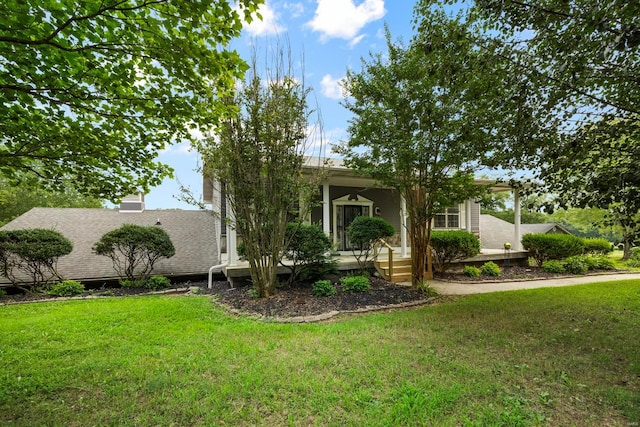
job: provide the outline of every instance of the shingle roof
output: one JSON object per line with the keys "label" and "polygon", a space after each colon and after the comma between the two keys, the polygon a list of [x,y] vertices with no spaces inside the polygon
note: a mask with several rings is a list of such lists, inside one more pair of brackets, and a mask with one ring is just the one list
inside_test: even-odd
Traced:
{"label": "shingle roof", "polygon": [[74,246],[70,254],[59,259],[58,271],[64,278],[80,280],[114,278],[116,274],[109,258],[92,253],[92,246],[104,234],[125,224],[133,224],[153,227],[159,220],[162,227],[169,235],[176,250],[175,256],[160,260],[156,263],[153,273],[164,275],[168,277],[175,276],[207,273],[209,267],[219,263],[218,244],[216,237],[216,220],[210,211],[168,210],[150,210],[139,213],[121,213],[116,209],[56,208],[34,208],[0,228],[3,229],[44,228],[57,230],[71,240]]}
{"label": "shingle roof", "polygon": [[[505,241],[513,244],[514,238],[514,225],[499,218],[483,213],[480,217],[480,233],[481,247],[489,249],[503,249]],[[571,233],[557,223],[546,223],[542,224],[521,224],[521,235],[532,233],[556,233],[569,234]]]}

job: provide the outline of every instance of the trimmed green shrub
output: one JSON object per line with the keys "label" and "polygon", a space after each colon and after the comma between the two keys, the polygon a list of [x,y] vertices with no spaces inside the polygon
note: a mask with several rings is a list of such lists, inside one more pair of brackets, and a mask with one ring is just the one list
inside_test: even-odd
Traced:
{"label": "trimmed green shrub", "polygon": [[491,261],[485,263],[481,266],[480,270],[483,275],[491,276],[495,276],[496,277],[501,275],[501,270],[499,266],[495,263]]}
{"label": "trimmed green shrub", "polygon": [[352,251],[360,267],[360,271],[364,271],[374,250],[376,242],[381,239],[393,236],[395,231],[392,225],[385,220],[379,217],[357,216],[346,229],[346,235],[352,246]]}
{"label": "trimmed green shrub", "polygon": [[565,270],[563,262],[558,260],[549,260],[543,262],[541,267],[543,271],[551,273],[556,273],[560,274],[565,272]]}
{"label": "trimmed green shrub", "polygon": [[437,271],[441,273],[446,272],[454,261],[459,261],[477,255],[480,251],[480,241],[476,236],[469,232],[460,230],[461,231],[433,231],[431,234],[431,239],[430,243]]}
{"label": "trimmed green shrub", "polygon": [[122,279],[118,281],[120,282],[119,283],[122,288],[144,288],[145,286],[145,280],[143,279]]}
{"label": "trimmed green shrub", "polygon": [[332,296],[337,294],[337,290],[335,286],[328,280],[319,280],[314,283],[312,290],[312,294],[317,297],[325,297]]}
{"label": "trimmed green shrub", "polygon": [[535,233],[533,234],[525,234],[522,238],[522,244],[524,249],[528,250],[530,254],[534,259],[538,267],[541,267],[543,262],[547,260],[558,260],[569,257],[582,254],[584,250],[584,246],[583,239],[572,235],[560,234],[553,234]]}
{"label": "trimmed green shrub", "polygon": [[304,281],[318,279],[337,270],[337,262],[331,257],[331,240],[318,225],[298,223],[288,223],[285,236],[286,242],[286,246],[285,257],[291,262],[287,264],[280,263],[291,270],[291,274],[289,278],[289,284],[293,283],[295,280],[300,279]]}
{"label": "trimmed green shrub", "polygon": [[129,280],[149,277],[155,264],[159,259],[172,257],[175,253],[175,249],[168,234],[161,228],[157,226],[142,226],[131,224],[126,224],[121,227],[106,233],[93,245],[93,251],[97,254],[109,257],[112,261],[114,268],[120,277]]}
{"label": "trimmed green shrub", "polygon": [[471,277],[475,278],[480,277],[481,273],[480,269],[474,266],[465,266],[463,270],[463,275],[468,276],[466,277]]}
{"label": "trimmed green shrub", "polygon": [[54,284],[51,288],[47,293],[52,296],[65,297],[73,296],[82,294],[85,290],[84,285],[76,281],[72,280],[67,280]]}
{"label": "trimmed green shrub", "polygon": [[0,297],[3,297],[7,295],[7,294],[6,290],[5,290],[1,288],[0,289]]}
{"label": "trimmed green shrub", "polygon": [[165,289],[170,287],[171,281],[167,277],[163,276],[156,275],[149,278],[144,281],[144,287],[151,290],[160,290]]}
{"label": "trimmed green shrub", "polygon": [[583,257],[579,256],[573,256],[564,260],[563,264],[566,272],[573,274],[585,274],[588,270],[588,266]]}
{"label": "trimmed green shrub", "polygon": [[345,292],[367,292],[370,288],[370,282],[368,278],[364,276],[350,276],[346,277],[342,277],[340,280],[341,283]]}
{"label": "trimmed green shrub", "polygon": [[613,247],[611,243],[607,240],[602,238],[583,238],[584,248],[584,253],[587,254],[601,255],[605,255],[613,251]]}
{"label": "trimmed green shrub", "polygon": [[[58,232],[50,229],[21,229],[19,230],[8,230],[0,231],[0,275],[5,276],[13,285],[25,290],[30,287],[37,287],[45,285],[55,277],[59,279],[56,267],[59,257],[69,254],[73,248],[71,241]],[[31,281],[26,285],[23,275],[27,275]],[[18,286],[20,284],[26,287]]]}

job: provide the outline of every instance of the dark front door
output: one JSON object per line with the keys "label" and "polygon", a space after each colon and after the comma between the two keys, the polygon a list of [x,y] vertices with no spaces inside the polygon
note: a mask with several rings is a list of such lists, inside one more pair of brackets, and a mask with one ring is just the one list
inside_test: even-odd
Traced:
{"label": "dark front door", "polygon": [[344,229],[342,234],[343,236],[343,240],[342,244],[343,250],[349,250],[353,249],[347,237],[346,231],[347,227],[351,224],[356,217],[363,215],[363,206],[357,205],[344,205],[344,219],[343,223]]}

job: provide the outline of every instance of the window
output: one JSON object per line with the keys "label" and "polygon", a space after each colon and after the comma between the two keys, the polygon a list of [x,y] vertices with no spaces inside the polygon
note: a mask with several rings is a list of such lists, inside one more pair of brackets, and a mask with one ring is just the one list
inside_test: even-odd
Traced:
{"label": "window", "polygon": [[434,228],[446,228],[448,229],[459,228],[459,221],[460,211],[459,207],[450,207],[441,212],[436,214],[434,220]]}

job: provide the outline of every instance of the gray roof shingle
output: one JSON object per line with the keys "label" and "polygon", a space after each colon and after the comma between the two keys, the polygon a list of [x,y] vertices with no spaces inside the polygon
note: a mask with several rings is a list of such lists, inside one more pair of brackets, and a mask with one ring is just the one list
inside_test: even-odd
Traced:
{"label": "gray roof shingle", "polygon": [[216,220],[210,211],[180,210],[150,210],[139,213],[121,213],[116,209],[56,208],[34,208],[0,228],[8,230],[27,228],[43,228],[56,230],[71,240],[74,246],[70,254],[59,259],[58,272],[66,279],[84,280],[114,278],[116,274],[109,258],[92,253],[92,246],[104,234],[125,224],[133,224],[145,226],[153,226],[159,221],[172,240],[176,250],[175,255],[168,259],[161,259],[156,263],[153,273],[168,276],[166,277],[207,273],[211,266],[219,263],[218,243],[216,237]]}
{"label": "gray roof shingle", "polygon": [[[480,217],[480,233],[481,247],[489,249],[503,249],[505,241],[513,244],[514,236],[514,225],[499,218],[483,213]],[[545,223],[543,224],[521,224],[521,234],[524,235],[530,233],[556,233],[569,234],[571,233],[557,223]]]}

